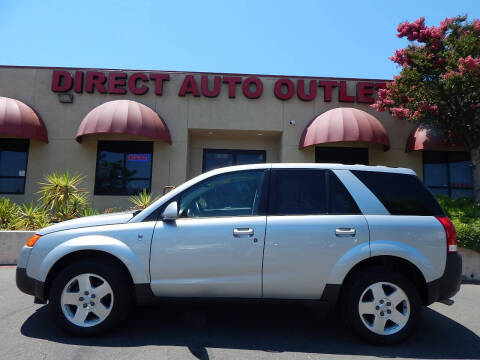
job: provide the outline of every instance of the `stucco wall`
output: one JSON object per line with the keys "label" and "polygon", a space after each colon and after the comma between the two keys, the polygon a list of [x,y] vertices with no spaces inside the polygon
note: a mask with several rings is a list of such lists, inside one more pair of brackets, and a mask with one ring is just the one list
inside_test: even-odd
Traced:
{"label": "stucco wall", "polygon": [[[149,140],[125,136],[104,135],[100,136],[86,136],[81,144],[74,140],[79,125],[86,114],[95,107],[110,100],[129,99],[142,103],[156,111],[165,121],[171,133],[172,145],[155,140],[152,173],[152,191],[159,195],[164,185],[176,185],[201,172],[203,148],[255,149],[266,150],[268,162],[315,162],[314,147],[298,150],[299,140],[305,126],[316,116],[330,109],[338,107],[355,107],[371,113],[381,121],[390,137],[391,150],[384,152],[382,146],[375,144],[353,144],[353,146],[368,146],[370,164],[411,167],[422,177],[421,152],[405,153],[405,142],[413,126],[405,122],[392,118],[388,112],[378,114],[366,104],[339,102],[337,88],[332,93],[332,100],[325,103],[322,89],[318,87],[316,98],[312,101],[301,101],[295,96],[285,102],[276,98],[273,90],[276,77],[261,77],[264,88],[262,96],[257,99],[248,99],[242,94],[241,86],[237,86],[237,96],[233,99],[228,97],[228,84],[223,84],[219,96],[214,98],[177,95],[185,75],[181,73],[171,73],[169,82],[165,82],[162,96],[155,95],[151,83],[149,92],[143,95],[117,95],[93,93],[72,93],[74,97],[73,103],[59,103],[58,94],[51,91],[52,74],[55,69],[37,68],[18,68],[0,67],[0,96],[12,97],[24,102],[39,113],[48,128],[49,144],[31,140],[29,153],[25,194],[10,196],[16,201],[30,201],[38,199],[38,183],[47,172],[66,169],[86,175],[84,188],[93,195],[97,147],[97,141],[103,139]],[[91,196],[95,208],[125,207],[129,205],[127,196]],[[347,92],[354,95],[356,80],[347,81]],[[350,144],[328,144],[328,146],[344,146]],[[195,75],[199,85],[201,75]],[[296,121],[294,127],[290,123],[291,119]]]}

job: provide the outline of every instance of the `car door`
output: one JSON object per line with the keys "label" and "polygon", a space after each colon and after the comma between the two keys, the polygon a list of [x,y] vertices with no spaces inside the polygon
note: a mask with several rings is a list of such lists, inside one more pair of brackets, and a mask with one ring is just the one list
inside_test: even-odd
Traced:
{"label": "car door", "polygon": [[267,169],[230,172],[214,176],[192,186],[174,198],[178,205],[178,218],[174,221],[157,221],[152,240],[150,266],[152,291],[158,296],[205,297],[261,297],[261,272],[266,223],[265,209],[267,200],[263,190]]}
{"label": "car door", "polygon": [[319,299],[331,273],[343,255],[355,248],[369,253],[369,235],[367,223],[351,196],[333,172],[323,169],[272,169],[263,270],[263,296],[270,298]]}

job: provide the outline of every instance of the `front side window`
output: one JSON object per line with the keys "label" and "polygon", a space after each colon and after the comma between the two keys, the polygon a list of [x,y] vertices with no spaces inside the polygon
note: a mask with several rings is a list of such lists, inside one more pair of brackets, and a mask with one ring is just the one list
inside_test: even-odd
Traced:
{"label": "front side window", "polygon": [[218,168],[229,166],[250,164],[265,163],[266,161],[266,152],[263,150],[235,150],[213,149],[204,149],[203,158],[203,172],[205,172]]}
{"label": "front side window", "polygon": [[424,177],[424,184],[435,194],[447,195],[453,198],[468,197],[473,197],[473,180],[470,156],[469,152],[445,151],[423,151]]}
{"label": "front side window", "polygon": [[29,142],[29,140],[23,139],[0,139],[0,193],[9,194],[23,194],[25,189],[25,181],[27,165]]}
{"label": "front side window", "polygon": [[315,147],[315,159],[316,163],[335,163],[351,165],[355,164],[359,164],[368,165],[368,148],[339,147]]}
{"label": "front side window", "polygon": [[178,199],[179,217],[187,218],[212,217],[251,216],[258,215],[261,199],[261,193],[264,175],[264,170],[254,170],[228,173],[212,177],[192,186],[181,194]]}
{"label": "front side window", "polygon": [[356,204],[344,186],[336,176],[330,170],[316,169],[307,170],[305,169],[280,169],[275,171],[272,180],[272,185],[270,203],[270,212],[274,215],[307,215],[340,214],[359,214],[360,212]]}
{"label": "front side window", "polygon": [[151,177],[152,163],[153,143],[145,141],[99,141],[98,146],[95,186],[95,195],[129,195],[136,194],[145,189],[150,192],[151,186]]}

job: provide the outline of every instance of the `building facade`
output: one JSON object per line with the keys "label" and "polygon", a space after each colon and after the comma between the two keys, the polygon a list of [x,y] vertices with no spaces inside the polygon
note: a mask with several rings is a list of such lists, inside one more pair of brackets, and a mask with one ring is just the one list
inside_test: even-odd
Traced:
{"label": "building facade", "polygon": [[159,195],[165,186],[177,185],[205,171],[221,166],[261,162],[325,162],[355,163],[413,168],[434,193],[442,193],[455,197],[472,196],[472,178],[469,155],[462,147],[449,147],[435,131],[414,127],[411,123],[393,118],[388,112],[378,113],[368,106],[375,100],[378,89],[385,87],[388,80],[299,77],[258,75],[91,69],[21,67],[2,66],[0,72],[0,196],[8,196],[17,202],[34,201],[38,198],[39,183],[47,173],[66,170],[86,176],[82,186],[90,195],[93,207],[100,209],[129,207],[128,196],[146,188]]}

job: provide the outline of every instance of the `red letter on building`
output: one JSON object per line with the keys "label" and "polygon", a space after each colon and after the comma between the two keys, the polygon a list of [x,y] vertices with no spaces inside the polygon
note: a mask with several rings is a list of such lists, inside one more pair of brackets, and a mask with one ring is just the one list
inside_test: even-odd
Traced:
{"label": "red letter on building", "polygon": [[155,94],[161,96],[163,91],[163,81],[169,81],[169,74],[158,74],[152,73],[154,74],[150,74],[150,79],[155,81]]}
{"label": "red letter on building", "polygon": [[106,77],[103,73],[99,72],[92,71],[88,71],[86,74],[86,82],[85,91],[88,93],[93,93],[95,88],[96,88],[99,93],[106,93],[105,87],[104,84],[106,81]]}
{"label": "red letter on building", "polygon": [[375,89],[381,89],[386,88],[386,82],[376,82],[375,85]]}
{"label": "red letter on building", "polygon": [[190,75],[186,75],[183,82],[178,95],[181,96],[185,96],[185,95],[190,93],[194,95],[195,97],[199,97],[200,95],[194,76]]}
{"label": "red letter on building", "polygon": [[[258,98],[262,95],[263,89],[263,84],[261,80],[259,78],[255,77],[249,77],[243,82],[242,87],[243,94],[250,99],[254,99]],[[255,91],[250,91],[250,84],[255,84]]]}
{"label": "red letter on building", "polygon": [[372,97],[374,92],[373,91],[374,84],[370,82],[358,82],[357,85],[357,102],[362,103],[372,103],[374,102],[374,98]]}
{"label": "red letter on building", "polygon": [[[287,100],[291,98],[294,95],[295,89],[294,83],[289,79],[280,79],[275,82],[274,89],[274,93],[277,98],[281,100]],[[287,88],[287,92],[285,93],[282,92],[282,86],[284,86]]]}
{"label": "red letter on building", "polygon": [[221,80],[220,76],[215,76],[214,79],[214,85],[213,90],[210,91],[208,88],[208,76],[202,76],[201,79],[201,90],[203,95],[207,97],[216,97],[219,95],[221,87]]}
{"label": "red letter on building", "polygon": [[306,101],[310,101],[314,99],[315,99],[317,92],[316,84],[316,80],[310,80],[310,84],[309,95],[305,94],[304,84],[304,80],[302,79],[303,80],[298,80],[297,85],[297,95],[301,100]]}
{"label": "red letter on building", "polygon": [[75,72],[74,91],[77,93],[82,93],[83,89],[83,72],[81,71],[77,71]]}
{"label": "red letter on building", "polygon": [[134,73],[129,77],[128,82],[128,87],[130,92],[136,95],[141,95],[145,94],[148,90],[149,88],[145,85],[143,84],[139,87],[136,86],[137,82],[137,80],[141,80],[144,82],[148,81],[148,77],[143,73]]}
{"label": "red letter on building", "polygon": [[73,80],[71,75],[69,72],[65,71],[58,71],[58,70],[53,72],[51,88],[52,91],[57,92],[65,92],[70,90],[73,84]]}
{"label": "red letter on building", "polygon": [[324,101],[326,102],[330,102],[332,99],[332,88],[337,87],[337,82],[335,81],[319,81],[318,85],[320,86],[318,87],[324,87]]}
{"label": "red letter on building", "polygon": [[236,94],[236,84],[238,84],[242,82],[242,78],[240,77],[225,77],[224,75],[223,79],[223,83],[228,83],[229,85],[229,98],[235,98]]}
{"label": "red letter on building", "polygon": [[339,101],[342,102],[355,102],[355,98],[356,97],[347,95],[347,86],[346,81],[340,81],[339,96]]}
{"label": "red letter on building", "polygon": [[[108,78],[108,93],[113,94],[126,94],[126,88],[125,90],[127,74],[126,73],[118,72],[110,72]],[[118,88],[119,86],[124,88]]]}

